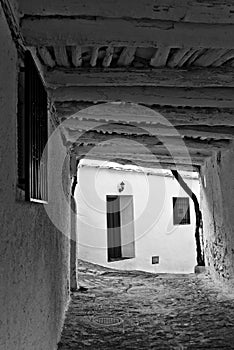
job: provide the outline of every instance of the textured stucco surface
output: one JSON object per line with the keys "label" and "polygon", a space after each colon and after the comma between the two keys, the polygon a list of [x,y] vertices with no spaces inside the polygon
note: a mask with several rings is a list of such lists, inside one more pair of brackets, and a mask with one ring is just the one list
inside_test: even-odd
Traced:
{"label": "textured stucco surface", "polygon": [[203,215],[206,261],[214,278],[221,280],[223,284],[227,281],[226,285],[233,284],[234,262],[234,175],[234,146],[231,149],[224,151],[218,153],[209,160],[206,163],[202,170],[201,204]]}
{"label": "textured stucco surface", "polygon": [[[65,311],[69,297],[69,238],[63,234],[52,224],[45,211],[43,205],[16,200],[17,166],[17,83],[17,55],[1,6],[0,9],[0,44],[1,48],[0,63],[0,117],[1,121],[0,136],[0,217],[1,229],[0,234],[1,238],[0,251],[0,350],[51,350],[56,349],[56,344],[59,338]],[[57,193],[59,208],[54,210],[56,215],[64,215],[64,231],[69,232],[69,214],[65,205],[65,200],[60,198]],[[65,152],[61,144],[61,152]]]}

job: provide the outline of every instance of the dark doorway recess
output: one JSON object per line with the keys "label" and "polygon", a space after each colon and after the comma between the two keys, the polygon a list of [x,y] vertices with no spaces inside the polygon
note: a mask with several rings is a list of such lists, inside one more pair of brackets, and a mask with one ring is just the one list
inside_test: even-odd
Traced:
{"label": "dark doorway recess", "polygon": [[107,256],[108,262],[124,259],[129,259],[135,257],[135,246],[134,231],[133,198],[132,196],[127,196],[123,195],[119,196],[115,195],[107,195]]}

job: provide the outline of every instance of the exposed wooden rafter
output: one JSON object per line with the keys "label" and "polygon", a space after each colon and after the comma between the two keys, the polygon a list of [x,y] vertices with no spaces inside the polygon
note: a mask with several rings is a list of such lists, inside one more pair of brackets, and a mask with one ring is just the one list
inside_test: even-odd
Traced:
{"label": "exposed wooden rafter", "polygon": [[75,67],[80,67],[82,64],[82,51],[80,46],[72,46],[71,48],[71,52],[72,62]]}
{"label": "exposed wooden rafter", "polygon": [[[232,67],[225,67],[213,69],[212,68],[206,69],[197,68],[189,69],[171,69],[167,68],[147,69],[142,69],[128,68],[127,70],[123,68],[109,68],[104,69],[100,68],[60,69],[59,68],[51,70],[45,73],[45,76],[48,86],[54,88],[62,86],[124,86],[156,86],[179,87],[234,87],[234,71]],[[106,58],[105,64],[110,64]]]}
{"label": "exposed wooden rafter", "polygon": [[[184,125],[198,125],[217,126],[221,125],[234,126],[234,109],[201,108],[189,108],[183,107],[183,108],[153,105],[150,108],[157,113],[162,116],[170,123],[175,126]],[[61,120],[68,118],[78,112],[84,110],[89,107],[95,108],[96,105],[92,102],[72,101],[67,101],[63,102],[55,102],[55,108]],[[98,122],[102,120],[109,122],[117,122],[121,120],[128,123],[145,123],[154,124],[158,123],[158,118],[152,116],[150,117],[142,115],[140,120],[136,116],[130,115],[121,116],[109,115],[102,114],[102,116],[92,114],[91,119]],[[85,118],[84,114],[83,116],[84,120]]]}
{"label": "exposed wooden rafter", "polygon": [[93,87],[95,86],[83,87],[73,86],[71,87],[62,87],[54,90],[50,90],[50,95],[53,101],[73,101],[79,99],[81,101],[108,102],[119,101],[139,103],[150,105],[159,104],[159,105],[180,106],[203,107],[234,108],[234,88],[181,88],[159,87],[146,87],[136,86],[130,87],[126,86],[122,87],[113,86],[103,87]]}
{"label": "exposed wooden rafter", "polygon": [[190,56],[186,63],[189,66],[193,64],[199,56],[200,57],[206,50],[205,48],[201,48],[199,49],[195,49],[194,53]]}
{"label": "exposed wooden rafter", "polygon": [[122,18],[118,18],[78,17],[70,17],[47,17],[43,16],[39,17],[28,16],[21,19],[21,30],[27,45],[32,46],[71,45],[103,46],[116,45],[114,46],[145,47],[150,47],[165,46],[182,48],[189,47],[192,43],[194,48],[208,48],[206,47],[232,49],[234,40],[234,24],[229,24],[225,25],[219,24],[208,25],[203,23],[190,23],[161,21],[155,20],[151,22],[144,19],[138,20]]}
{"label": "exposed wooden rafter", "polygon": [[154,135],[150,133],[142,135],[138,134],[125,134],[112,131],[113,132],[105,133],[95,129],[87,131],[71,130],[65,127],[62,127],[66,140],[72,144],[83,145],[102,145],[106,146],[111,145],[112,149],[116,147],[116,150],[124,149],[131,153],[135,149],[136,154],[137,147],[146,147],[150,149],[152,153],[157,154],[158,151],[163,151],[163,154],[167,153],[179,152],[183,154],[188,153],[188,150],[192,150],[192,154],[198,153],[201,155],[202,153],[207,155],[211,151],[220,149],[228,146],[229,144],[227,140],[201,139],[192,137],[170,136]]}
{"label": "exposed wooden rafter", "polygon": [[95,67],[97,62],[99,47],[94,47],[92,51],[90,62],[91,67]]}
{"label": "exposed wooden rafter", "polygon": [[[123,155],[121,158],[120,155],[115,157],[111,156],[107,159],[105,160],[113,161],[120,164],[127,164],[136,165],[143,168],[142,171],[146,169],[146,168],[157,169],[169,169],[180,170],[192,172],[199,172],[199,170],[202,164],[198,165],[189,163],[178,163],[173,162],[173,163],[164,159],[165,160],[155,161],[154,163],[152,159],[148,161],[140,159],[131,160],[127,157],[129,156]],[[103,162],[103,157],[99,155],[96,155],[91,153],[87,153],[87,154],[80,149],[78,150],[77,151],[77,159],[84,158],[94,160],[102,160]]]}
{"label": "exposed wooden rafter", "polygon": [[[100,159],[104,160],[113,161],[116,159],[126,159],[129,163],[131,162],[136,165],[142,165],[147,163],[149,167],[154,167],[157,165],[163,167],[164,163],[172,165],[182,165],[184,164],[194,166],[203,166],[205,159],[204,157],[185,157],[179,156],[174,158],[169,156],[157,154],[158,155],[148,155],[148,156],[144,154],[142,155],[122,153],[118,152],[116,153],[110,152],[112,153],[104,153],[104,150],[100,149],[98,152],[92,151],[88,154],[87,158],[94,159]],[[78,152],[79,156],[85,155],[86,153]]]}
{"label": "exposed wooden rafter", "polygon": [[113,56],[114,50],[114,48],[110,46],[106,49],[106,51],[105,55],[103,59],[102,66],[105,67],[105,68],[110,66]]}
{"label": "exposed wooden rafter", "polygon": [[39,49],[38,47],[38,52],[40,57],[44,64],[45,65],[51,68],[53,68],[56,64],[49,51],[46,47],[40,47]]}
{"label": "exposed wooden rafter", "polygon": [[[106,102],[133,102],[128,107],[125,103],[121,113],[121,106],[112,112],[105,107],[96,113],[83,112],[80,120],[71,119],[61,125],[64,140],[77,152],[77,156],[82,156],[100,159],[117,159],[150,167],[191,168],[202,166],[205,158],[211,156],[213,152],[229,146],[234,138],[234,14],[234,5],[231,0],[209,1],[141,0],[136,4],[136,0],[104,0],[98,5],[96,0],[59,0],[55,2],[48,0],[21,0],[20,5],[20,27],[22,35],[19,39],[31,49],[46,82],[51,99],[56,105],[57,117],[60,122],[83,108]],[[134,107],[136,103],[153,108],[143,111],[142,106]],[[113,138],[120,140],[114,144]],[[132,113],[135,107],[138,114]]]}
{"label": "exposed wooden rafter", "polygon": [[59,66],[69,67],[70,66],[69,63],[67,54],[66,47],[62,46],[55,46],[54,48],[54,52],[57,64]]}
{"label": "exposed wooden rafter", "polygon": [[179,65],[180,62],[183,58],[190,50],[190,49],[188,46],[187,48],[181,49],[177,49],[170,58],[168,62],[168,66],[172,68],[173,68]]}
{"label": "exposed wooden rafter", "polygon": [[188,63],[192,56],[193,57],[194,55],[197,51],[197,49],[190,48],[192,49],[189,49],[179,61],[177,65],[177,67],[181,67],[185,64]]}
{"label": "exposed wooden rafter", "polygon": [[229,50],[223,55],[219,58],[213,62],[212,66],[214,67],[218,67],[221,66],[221,65],[229,60],[234,58],[234,49],[230,50]]}
{"label": "exposed wooden rafter", "polygon": [[167,154],[161,154],[158,150],[155,155],[150,149],[145,148],[144,152],[138,148],[129,152],[122,150],[115,150],[111,145],[105,147],[101,145],[91,144],[87,146],[81,145],[74,146],[73,151],[80,157],[84,157],[90,159],[98,159],[112,161],[116,161],[117,159],[121,159],[126,160],[128,164],[131,163],[139,166],[156,167],[160,167],[164,168],[164,163],[169,167],[184,166],[182,165],[190,166],[192,170],[194,166],[198,167],[203,165],[205,158],[203,155],[193,156],[189,155],[189,153],[186,155],[180,155],[174,156]]}
{"label": "exposed wooden rafter", "polygon": [[228,50],[222,49],[209,49],[194,62],[194,65],[197,66],[206,67],[210,66],[217,60],[224,55],[227,51]]}
{"label": "exposed wooden rafter", "polygon": [[[71,119],[69,123],[66,124],[70,125],[69,130],[75,134],[80,131],[85,132],[91,130],[99,131],[105,134],[110,134],[113,132],[120,134],[129,135],[144,135],[148,134],[156,136],[173,137],[179,137],[177,136],[187,137],[211,139],[211,138],[216,139],[234,140],[234,127],[222,126],[191,125],[182,125],[175,127],[172,125],[168,126],[161,123],[155,124],[157,125],[145,123],[138,124],[133,122],[130,124],[125,123],[120,119],[116,123],[110,122],[102,122],[98,123],[94,120],[85,120]],[[169,123],[168,122],[165,118],[165,122]]]}
{"label": "exposed wooden rafter", "polygon": [[130,0],[126,1],[118,0],[113,1],[107,0],[102,0],[101,4],[94,0],[81,0],[77,1],[71,0],[58,0],[54,1],[42,0],[39,2],[36,0],[20,0],[20,10],[21,14],[34,15],[62,15],[67,16],[71,15],[90,16],[102,16],[114,18],[122,17],[127,15],[132,18],[142,18],[175,21],[190,22],[213,23],[234,23],[234,5],[232,0],[209,1],[191,0],[178,1],[170,0],[155,0],[151,1],[145,0],[138,0],[136,5],[136,0]]}
{"label": "exposed wooden rafter", "polygon": [[155,53],[153,57],[152,57],[150,61],[150,65],[154,67],[161,67],[165,66],[168,58],[169,52],[170,54],[170,49],[169,47],[165,47],[161,46],[162,47],[157,48]]}
{"label": "exposed wooden rafter", "polygon": [[125,47],[122,51],[119,57],[117,64],[119,66],[126,66],[131,64],[134,59],[135,51],[136,51],[136,47]]}

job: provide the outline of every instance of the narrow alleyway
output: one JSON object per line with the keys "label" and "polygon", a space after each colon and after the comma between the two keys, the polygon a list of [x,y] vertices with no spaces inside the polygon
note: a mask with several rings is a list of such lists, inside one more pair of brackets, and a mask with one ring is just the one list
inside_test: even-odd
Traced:
{"label": "narrow alleyway", "polygon": [[234,349],[234,298],[222,292],[220,288],[214,286],[208,276],[202,275],[178,275],[162,274],[156,275],[143,272],[130,272],[116,271],[87,263],[79,261],[79,283],[88,289],[82,288],[82,290],[73,294],[72,299],[67,315],[61,341],[58,346],[58,350],[79,349],[90,349],[94,350],[105,349],[214,349]]}

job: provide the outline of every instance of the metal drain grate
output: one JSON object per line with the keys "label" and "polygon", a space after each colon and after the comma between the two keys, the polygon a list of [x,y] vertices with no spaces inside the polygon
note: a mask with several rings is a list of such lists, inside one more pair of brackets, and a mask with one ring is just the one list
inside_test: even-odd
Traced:
{"label": "metal drain grate", "polygon": [[97,316],[92,318],[92,322],[102,326],[114,326],[119,325],[123,323],[123,319],[122,319],[118,317],[114,318],[116,317],[102,316]]}

